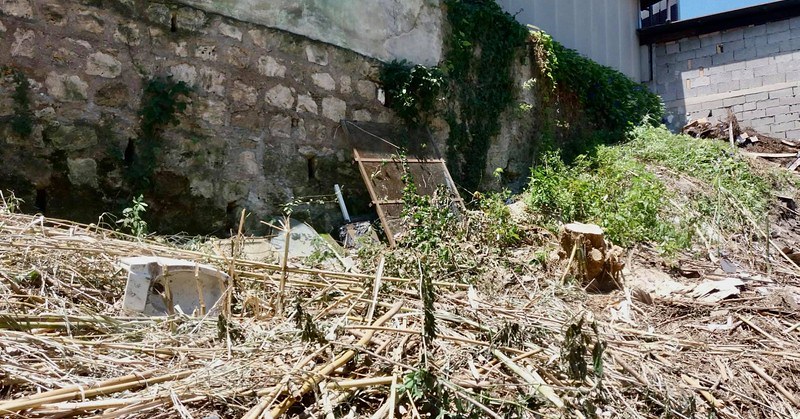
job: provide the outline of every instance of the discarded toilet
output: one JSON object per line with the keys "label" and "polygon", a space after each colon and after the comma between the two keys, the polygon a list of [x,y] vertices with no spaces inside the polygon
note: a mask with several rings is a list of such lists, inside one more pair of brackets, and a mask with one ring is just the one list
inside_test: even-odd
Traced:
{"label": "discarded toilet", "polygon": [[213,267],[190,261],[169,258],[144,256],[125,258],[120,261],[121,266],[129,272],[123,299],[123,308],[128,311],[138,312],[151,316],[160,316],[181,313],[194,316],[200,316],[219,311],[222,297],[228,284],[229,276]]}

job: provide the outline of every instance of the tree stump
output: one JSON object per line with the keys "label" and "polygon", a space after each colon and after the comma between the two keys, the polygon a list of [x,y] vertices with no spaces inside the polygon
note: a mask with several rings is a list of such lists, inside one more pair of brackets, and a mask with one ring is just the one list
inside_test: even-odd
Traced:
{"label": "tree stump", "polygon": [[592,224],[573,223],[562,226],[560,233],[562,249],[558,252],[561,259],[569,259],[573,261],[568,267],[577,277],[581,278],[583,286],[588,290],[599,292],[607,292],[617,289],[621,289],[620,273],[624,267],[624,250],[606,241],[604,237],[604,232],[601,227]]}

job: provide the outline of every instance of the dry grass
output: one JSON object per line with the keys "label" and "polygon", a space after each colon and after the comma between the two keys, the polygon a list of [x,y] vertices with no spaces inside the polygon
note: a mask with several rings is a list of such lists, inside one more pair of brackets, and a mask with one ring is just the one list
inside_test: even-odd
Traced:
{"label": "dry grass", "polygon": [[[579,287],[557,285],[563,266],[552,266],[548,273],[525,263],[496,263],[510,270],[493,269],[471,287],[455,283],[436,282],[435,318],[439,331],[432,345],[424,345],[422,337],[424,311],[415,279],[381,277],[377,288],[373,274],[336,273],[289,266],[286,270],[286,306],[278,312],[277,296],[283,267],[238,259],[227,254],[191,252],[153,241],[138,240],[96,227],[0,211],[0,363],[2,367],[2,415],[10,417],[200,417],[213,411],[223,417],[418,417],[438,406],[459,417],[790,417],[800,411],[800,331],[797,310],[771,298],[791,292],[799,271],[777,258],[773,268],[788,272],[767,282],[751,281],[741,297],[711,305],[686,298],[655,299],[651,306],[623,294],[587,296]],[[235,277],[231,313],[222,318],[133,317],[120,309],[126,274],[118,268],[117,258],[132,255],[157,255],[196,260],[215,265]],[[432,387],[408,381],[420,368],[437,377]],[[713,332],[703,328],[729,315],[736,325],[733,329]],[[623,320],[611,318],[609,308],[625,305],[632,314]],[[598,344],[605,345],[600,373],[590,351]],[[522,247],[502,257],[528,260],[532,249]],[[583,374],[568,374],[577,367],[585,363]],[[433,392],[421,397],[408,397],[418,391]],[[449,404],[432,399],[437,396],[449,397]]]}

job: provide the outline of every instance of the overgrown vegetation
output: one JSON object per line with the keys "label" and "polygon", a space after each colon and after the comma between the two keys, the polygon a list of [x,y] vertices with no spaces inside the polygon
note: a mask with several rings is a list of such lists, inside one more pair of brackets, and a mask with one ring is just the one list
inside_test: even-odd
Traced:
{"label": "overgrown vegetation", "polygon": [[494,0],[446,0],[447,16],[452,31],[446,41],[445,70],[448,76],[450,95],[457,98],[457,103],[450,103],[445,116],[450,128],[447,157],[451,170],[467,190],[475,190],[480,185],[485,170],[487,154],[491,141],[500,131],[502,113],[515,101],[518,90],[514,83],[512,68],[515,60],[519,58],[528,37],[528,30],[502,9]]}
{"label": "overgrown vegetation", "polygon": [[187,98],[191,90],[185,82],[173,80],[171,76],[152,78],[146,82],[139,111],[140,121],[140,134],[136,142],[136,153],[129,169],[129,177],[135,189],[140,190],[149,185],[156,163],[156,157],[162,141],[161,135],[164,128],[170,124],[176,125],[180,122],[177,116],[187,108]]}
{"label": "overgrown vegetation", "polygon": [[381,68],[380,78],[386,89],[387,103],[406,124],[412,127],[416,126],[425,125],[435,109],[436,102],[444,83],[443,73],[437,67],[427,67],[420,65],[412,65],[405,60],[399,61],[395,60]]}
{"label": "overgrown vegetation", "polygon": [[447,154],[450,169],[457,181],[468,190],[475,190],[481,184],[491,139],[499,133],[501,115],[515,100],[517,91],[512,74],[512,67],[516,58],[520,58],[529,32],[493,0],[446,0],[447,15],[451,30],[446,40],[446,56],[442,68],[432,68],[395,61],[384,66],[381,75],[381,82],[388,95],[388,103],[406,123],[412,126],[424,124],[436,113],[436,99],[443,88],[450,100],[446,102],[444,117],[450,127]]}
{"label": "overgrown vegetation", "polygon": [[11,96],[13,103],[13,114],[11,120],[11,127],[13,132],[23,137],[29,137],[33,131],[34,115],[31,109],[30,92],[30,83],[26,75],[18,69],[8,66],[4,66],[0,69],[3,77],[10,77],[14,84],[14,90]]}
{"label": "overgrown vegetation", "polygon": [[[688,248],[704,229],[727,232],[744,222],[738,204],[753,214],[765,214],[769,200],[770,182],[780,183],[780,179],[755,173],[749,164],[721,141],[695,139],[671,133],[663,127],[639,126],[632,131],[630,143],[617,146],[598,146],[593,154],[577,156],[572,164],[566,164],[558,154],[551,153],[532,169],[532,177],[525,198],[530,208],[539,214],[543,222],[554,230],[559,223],[578,221],[594,223],[604,227],[609,238],[624,247],[643,242],[654,242],[666,251]],[[677,195],[673,183],[688,183],[690,188]],[[691,184],[683,180],[692,178]]]}
{"label": "overgrown vegetation", "polygon": [[539,139],[549,146],[562,149],[564,157],[570,158],[592,148],[596,145],[621,141],[634,127],[644,123],[658,126],[663,115],[663,105],[659,96],[649,91],[645,85],[635,82],[617,70],[599,64],[560,44],[549,35],[540,31],[535,31],[531,33],[532,48],[532,59],[537,75],[527,87],[536,89],[537,94],[542,100],[537,117],[543,128],[543,136]]}

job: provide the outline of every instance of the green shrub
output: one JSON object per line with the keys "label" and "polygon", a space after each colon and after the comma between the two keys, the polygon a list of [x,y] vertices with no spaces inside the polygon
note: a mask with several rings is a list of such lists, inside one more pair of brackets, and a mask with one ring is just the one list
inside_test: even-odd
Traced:
{"label": "green shrub", "polygon": [[647,172],[645,166],[616,148],[600,146],[595,156],[579,156],[571,166],[566,166],[557,153],[547,154],[533,170],[526,198],[528,206],[535,209],[545,216],[550,226],[554,228],[559,222],[566,223],[577,221],[597,224],[604,227],[609,238],[617,244],[629,246],[641,241],[659,240],[660,233],[670,230],[658,214],[667,192],[663,184],[652,174]]}
{"label": "green shrub", "polygon": [[[628,246],[641,242],[650,242],[667,252],[690,247],[699,230],[713,230],[719,238],[751,228],[742,208],[757,217],[766,216],[772,187],[786,184],[787,179],[775,173],[758,171],[724,142],[672,134],[664,127],[640,126],[632,130],[629,143],[613,146],[598,146],[594,155],[580,155],[568,166],[557,153],[549,153],[532,170],[532,177],[524,198],[530,209],[538,213],[544,223],[554,229],[558,224],[576,221],[598,224],[605,229],[609,238],[617,244]],[[684,185],[680,193],[676,193],[680,184]]]}
{"label": "green shrub", "polygon": [[380,75],[381,81],[387,96],[387,103],[405,123],[411,126],[423,125],[434,110],[441,89],[444,83],[443,74],[438,68],[419,65],[413,66],[405,60],[399,61],[395,60],[383,66]]}

